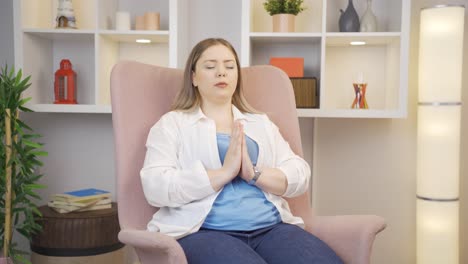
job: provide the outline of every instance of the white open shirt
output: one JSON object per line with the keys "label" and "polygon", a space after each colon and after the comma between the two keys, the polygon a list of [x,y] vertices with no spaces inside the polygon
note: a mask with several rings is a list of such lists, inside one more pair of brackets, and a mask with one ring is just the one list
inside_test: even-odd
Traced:
{"label": "white open shirt", "polygon": [[[145,196],[149,204],[161,208],[153,216],[147,227],[149,231],[158,231],[173,237],[177,239],[199,230],[209,212],[217,196],[222,191],[215,192],[211,185],[206,171],[222,168],[218,152],[215,122],[204,115],[199,107],[196,111],[188,112],[173,111],[166,114],[152,127],[149,133],[146,145],[147,151],[143,167],[140,173]],[[287,177],[287,188],[284,197],[294,197],[302,194],[307,190],[311,173],[310,168],[306,161],[294,153],[281,135],[276,125],[268,119],[267,115],[259,114],[242,113],[234,106],[232,106],[234,120],[240,120],[244,127],[244,133],[258,143],[259,153],[257,164],[258,168],[267,167],[280,169]],[[285,199],[280,196],[264,192],[267,199],[274,204],[279,212],[283,222],[294,224],[304,227],[304,221],[299,217],[293,216]]]}

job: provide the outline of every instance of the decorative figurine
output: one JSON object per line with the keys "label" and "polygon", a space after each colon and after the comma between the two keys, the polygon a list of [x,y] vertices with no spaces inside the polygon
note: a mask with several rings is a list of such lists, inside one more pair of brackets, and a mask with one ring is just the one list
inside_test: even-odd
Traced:
{"label": "decorative figurine", "polygon": [[71,28],[76,29],[76,23],[73,6],[72,1],[73,0],[58,0],[59,4],[58,5],[56,21],[57,22],[56,27],[57,28]]}
{"label": "decorative figurine", "polygon": [[367,83],[353,83],[353,85],[355,93],[355,98],[352,104],[351,108],[354,109],[367,109],[369,108],[367,103],[365,95],[367,86]]}
{"label": "decorative figurine", "polygon": [[366,93],[367,83],[364,82],[363,74],[361,71],[358,75],[357,81],[353,82],[353,85],[355,93],[355,98],[351,106],[352,109],[369,109],[365,95]]}

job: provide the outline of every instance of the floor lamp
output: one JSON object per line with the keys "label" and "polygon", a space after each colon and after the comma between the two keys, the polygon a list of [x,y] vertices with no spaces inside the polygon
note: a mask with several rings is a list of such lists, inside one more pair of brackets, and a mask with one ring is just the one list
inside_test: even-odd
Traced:
{"label": "floor lamp", "polygon": [[452,264],[459,263],[459,183],[461,100],[463,49],[464,21],[465,6],[448,6],[444,5],[422,9],[420,15],[419,64],[419,71],[417,147],[417,264]]}

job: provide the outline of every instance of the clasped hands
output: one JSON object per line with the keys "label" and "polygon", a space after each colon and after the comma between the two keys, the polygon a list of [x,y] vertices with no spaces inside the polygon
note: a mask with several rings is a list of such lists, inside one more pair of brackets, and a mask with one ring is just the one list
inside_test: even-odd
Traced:
{"label": "clasped hands", "polygon": [[253,178],[254,174],[253,165],[249,156],[243,127],[242,123],[236,119],[233,124],[230,143],[227,151],[225,156],[222,170],[223,170],[229,175],[231,180],[238,175],[244,180],[248,182]]}
{"label": "clasped hands", "polygon": [[[212,186],[215,191],[219,190],[238,175],[245,181],[249,182],[253,179],[254,173],[253,165],[249,156],[243,126],[239,121],[234,121],[232,130],[230,143],[224,159],[223,165],[221,169],[207,171]],[[276,168],[267,168],[263,167],[261,181],[257,181],[255,185],[264,191],[270,193],[277,195],[283,195],[286,191],[288,182],[285,174],[280,170]]]}

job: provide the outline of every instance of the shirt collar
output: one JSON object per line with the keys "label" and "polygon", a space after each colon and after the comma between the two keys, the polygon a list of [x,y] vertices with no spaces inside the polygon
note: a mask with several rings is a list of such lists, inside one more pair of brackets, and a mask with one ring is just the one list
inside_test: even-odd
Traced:
{"label": "shirt collar", "polygon": [[[193,111],[189,113],[188,112],[189,118],[189,120],[188,120],[190,124],[193,124],[203,119],[209,119],[203,112],[200,107],[198,107]],[[245,114],[240,111],[236,106],[232,105],[232,109],[234,120],[240,120],[253,121],[254,119],[248,115]]]}

